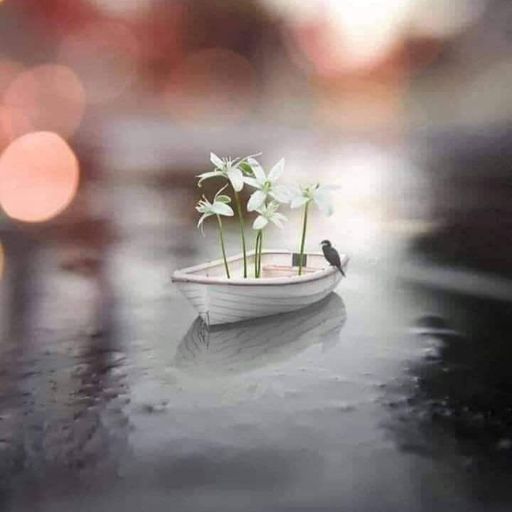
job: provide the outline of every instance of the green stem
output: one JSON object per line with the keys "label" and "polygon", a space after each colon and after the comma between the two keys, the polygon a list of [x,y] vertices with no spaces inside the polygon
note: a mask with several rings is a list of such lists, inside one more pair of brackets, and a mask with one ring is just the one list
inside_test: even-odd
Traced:
{"label": "green stem", "polygon": [[261,277],[261,259],[262,255],[263,237],[263,230],[260,230],[260,240],[259,247],[258,266],[258,277]]}
{"label": "green stem", "polygon": [[242,243],[243,258],[244,268],[244,278],[247,278],[247,259],[246,250],[245,233],[243,215],[240,199],[239,195],[237,191],[233,189],[237,210],[240,226],[241,235]]}
{"label": "green stem", "polygon": [[224,264],[226,272],[227,277],[230,278],[230,274],[226,256],[225,246],[224,241],[223,232],[223,228],[221,219],[219,215],[217,215],[217,218],[219,226],[219,235],[222,252],[224,261]]}
{"label": "green stem", "polygon": [[303,227],[301,243],[299,259],[299,268],[298,275],[302,275],[302,271],[304,255],[304,251],[306,235],[308,215],[308,210],[309,202],[305,204],[304,210]]}
{"label": "green stem", "polygon": [[258,231],[256,237],[255,244],[254,265],[254,275],[257,279],[258,275],[258,263],[259,251],[261,236],[261,231]]}

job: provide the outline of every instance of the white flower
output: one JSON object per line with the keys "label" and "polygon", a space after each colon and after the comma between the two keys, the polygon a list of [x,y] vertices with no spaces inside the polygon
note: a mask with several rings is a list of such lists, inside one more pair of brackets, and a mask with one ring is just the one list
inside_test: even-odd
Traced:
{"label": "white flower", "polygon": [[263,206],[257,210],[258,216],[255,220],[252,226],[254,230],[260,230],[266,227],[269,222],[273,223],[280,228],[284,227],[283,226],[283,222],[287,221],[286,217],[276,211],[279,207],[279,203],[273,201],[266,205]]}
{"label": "white flower", "polygon": [[227,187],[224,187],[215,195],[213,203],[210,203],[205,196],[197,202],[196,209],[197,211],[202,214],[198,222],[197,227],[202,229],[202,225],[205,219],[213,215],[220,216],[233,216],[234,214],[233,210],[228,204],[231,200],[228,196],[219,194]]}
{"label": "white flower", "polygon": [[234,190],[237,192],[241,191],[243,187],[244,181],[243,173],[239,167],[246,159],[240,159],[238,158],[233,160],[229,158],[224,158],[222,159],[213,153],[210,153],[210,160],[215,167],[215,171],[206,172],[198,175],[200,185],[202,181],[210,178],[219,177],[223,177],[229,180],[232,185]]}
{"label": "white flower", "polygon": [[244,181],[251,186],[257,189],[251,196],[246,207],[248,211],[256,211],[264,205],[268,197],[280,203],[287,203],[289,200],[289,194],[286,186],[277,184],[277,181],[283,172],[285,162],[283,158],[272,168],[267,177],[259,162],[250,156],[247,160],[254,174],[254,178],[250,177],[244,177]]}
{"label": "white flower", "polygon": [[330,196],[330,191],[337,187],[327,186],[320,186],[318,183],[313,185],[305,186],[299,186],[297,185],[290,188],[291,197],[290,206],[292,208],[298,208],[312,201],[313,201],[323,214],[329,216],[333,214],[334,210]]}

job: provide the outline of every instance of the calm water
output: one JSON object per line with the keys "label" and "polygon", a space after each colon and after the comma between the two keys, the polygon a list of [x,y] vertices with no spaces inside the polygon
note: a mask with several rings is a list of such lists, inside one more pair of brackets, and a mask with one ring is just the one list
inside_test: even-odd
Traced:
{"label": "calm water", "polygon": [[[512,392],[510,380],[511,287],[501,280],[465,271],[419,265],[408,254],[405,239],[388,235],[384,243],[354,245],[348,276],[333,296],[305,311],[208,331],[168,279],[172,269],[216,255],[215,236],[200,240],[189,227],[192,221],[169,213],[180,204],[182,193],[127,189],[117,195],[117,214],[110,221],[117,236],[107,244],[79,246],[77,240],[33,237],[14,232],[4,236],[8,267],[2,283],[2,335],[0,370],[0,505],[6,511],[49,511],[232,510],[335,511],[511,510]],[[269,243],[292,243],[277,232]],[[329,231],[329,225],[320,224],[312,238]],[[230,247],[235,250],[236,230],[228,235]]]}

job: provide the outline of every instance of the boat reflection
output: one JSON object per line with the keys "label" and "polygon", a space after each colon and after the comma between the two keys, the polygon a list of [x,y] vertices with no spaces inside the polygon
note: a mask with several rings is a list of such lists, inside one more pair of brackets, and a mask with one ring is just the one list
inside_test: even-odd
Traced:
{"label": "boat reflection", "polygon": [[321,301],[301,310],[243,322],[208,327],[199,317],[195,320],[179,345],[175,357],[175,364],[178,368],[197,373],[240,373],[288,359],[314,344],[320,343],[326,350],[338,341],[340,332],[346,320],[345,306],[341,298],[333,293]]}

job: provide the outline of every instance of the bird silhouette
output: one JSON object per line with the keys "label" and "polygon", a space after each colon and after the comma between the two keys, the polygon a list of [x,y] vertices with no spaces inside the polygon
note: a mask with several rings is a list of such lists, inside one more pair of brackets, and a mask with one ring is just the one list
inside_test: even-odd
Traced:
{"label": "bird silhouette", "polygon": [[338,251],[334,248],[329,240],[323,240],[321,243],[322,250],[325,258],[331,265],[337,267],[341,274],[345,277],[345,273],[341,266],[341,262],[340,257]]}

